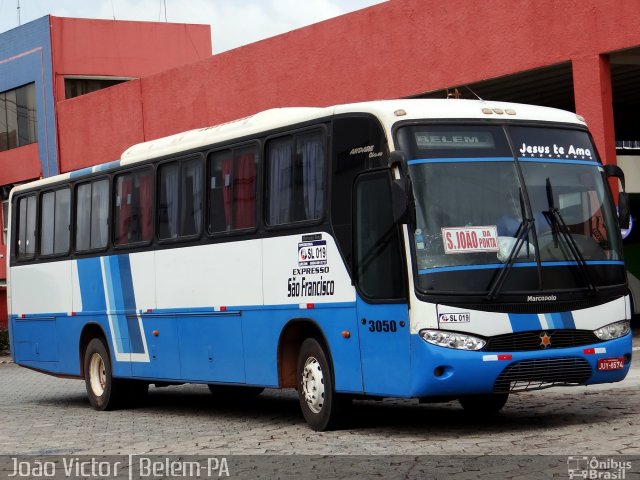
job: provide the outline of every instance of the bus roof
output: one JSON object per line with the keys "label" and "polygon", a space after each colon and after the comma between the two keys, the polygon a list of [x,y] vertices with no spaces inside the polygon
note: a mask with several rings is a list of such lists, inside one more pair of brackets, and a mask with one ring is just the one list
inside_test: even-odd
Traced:
{"label": "bus roof", "polygon": [[323,107],[291,107],[270,109],[240,119],[217,125],[187,131],[134,145],[125,150],[119,160],[59,175],[16,187],[16,191],[101,171],[109,170],[118,166],[129,165],[148,160],[252,135],[271,130],[324,118],[334,115],[352,113],[369,113],[375,115],[387,126],[399,121],[423,119],[458,119],[515,120],[544,121],[575,124],[585,126],[584,120],[574,113],[557,109],[523,104],[478,100],[448,99],[399,99],[395,100],[383,100]]}

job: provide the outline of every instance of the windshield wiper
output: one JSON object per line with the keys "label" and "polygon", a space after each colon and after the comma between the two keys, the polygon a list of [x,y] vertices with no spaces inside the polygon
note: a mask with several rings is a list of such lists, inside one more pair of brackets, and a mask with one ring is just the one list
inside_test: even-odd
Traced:
{"label": "windshield wiper", "polygon": [[554,246],[558,248],[558,233],[560,233],[560,237],[564,239],[571,254],[577,262],[578,268],[588,288],[590,294],[593,295],[598,292],[598,288],[594,283],[585,260],[567,226],[559,210],[555,205],[552,187],[549,177],[546,180],[546,191],[549,209],[550,210],[542,212],[549,220],[551,224],[554,241]]}
{"label": "windshield wiper", "polygon": [[504,267],[494,279],[490,286],[487,298],[489,300],[494,300],[500,292],[505,280],[524,244],[527,243],[527,249],[529,249],[529,243],[527,240],[529,233],[533,227],[535,220],[532,218],[526,218],[520,223],[516,238],[516,242],[512,248]]}
{"label": "windshield wiper", "polygon": [[524,244],[527,243],[527,258],[530,254],[530,245],[527,239],[530,231],[533,229],[535,219],[531,218],[525,218],[525,208],[522,190],[520,188],[520,206],[523,219],[520,224],[516,232],[516,241],[510,252],[504,267],[494,279],[489,288],[489,292],[487,295],[487,300],[494,300],[499,293],[509,272],[518,256]]}

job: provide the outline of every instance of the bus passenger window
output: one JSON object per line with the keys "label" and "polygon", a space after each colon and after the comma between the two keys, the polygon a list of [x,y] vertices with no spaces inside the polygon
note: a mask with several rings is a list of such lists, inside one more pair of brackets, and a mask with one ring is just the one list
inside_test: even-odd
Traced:
{"label": "bus passenger window", "polygon": [[114,244],[119,245],[149,241],[152,237],[151,209],[152,205],[152,174],[150,170],[124,174],[116,176],[115,195],[115,235]]}
{"label": "bus passenger window", "polygon": [[213,233],[252,228],[256,227],[257,157],[257,148],[251,147],[215,152],[210,155],[209,206],[209,232]]}
{"label": "bus passenger window", "polygon": [[76,237],[75,244],[76,251],[82,251],[98,249],[106,247],[108,242],[108,227],[109,197],[108,195],[109,183],[108,179],[103,179],[94,182],[82,184],[77,187],[76,194]]}
{"label": "bus passenger window", "polygon": [[70,237],[70,190],[68,188],[59,190],[47,192],[42,195],[41,208],[40,255],[51,255],[68,253]]}
{"label": "bus passenger window", "polygon": [[326,157],[323,137],[320,132],[314,132],[286,137],[271,141],[267,148],[268,175],[267,208],[267,224],[272,225],[281,225],[287,223],[320,219],[324,210]]}
{"label": "bus passenger window", "polygon": [[36,218],[36,195],[31,195],[18,200],[18,227],[17,244],[18,258],[23,259],[33,258],[35,251],[35,240]]}
{"label": "bus passenger window", "polygon": [[180,162],[173,162],[161,165],[159,169],[158,216],[158,238],[164,240],[199,235],[202,229],[203,181],[202,164],[199,157]]}

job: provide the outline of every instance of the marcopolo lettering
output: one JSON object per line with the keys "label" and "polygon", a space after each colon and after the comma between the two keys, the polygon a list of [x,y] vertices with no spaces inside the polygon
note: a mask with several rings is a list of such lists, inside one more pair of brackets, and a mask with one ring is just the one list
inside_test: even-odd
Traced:
{"label": "marcopolo lettering", "polygon": [[557,299],[558,298],[554,295],[540,295],[538,296],[530,295],[526,298],[528,302],[535,302],[552,301],[556,301]]}

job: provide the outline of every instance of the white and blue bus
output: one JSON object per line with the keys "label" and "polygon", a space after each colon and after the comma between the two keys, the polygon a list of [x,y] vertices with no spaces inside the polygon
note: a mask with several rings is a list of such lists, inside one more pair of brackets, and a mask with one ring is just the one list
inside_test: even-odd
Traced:
{"label": "white and blue bus", "polygon": [[265,388],[297,388],[304,417],[314,430],[329,429],[352,398],[402,397],[430,401],[458,400],[471,413],[500,411],[511,392],[622,381],[631,362],[630,306],[619,227],[629,219],[624,207],[619,219],[607,177],[623,178],[621,169],[601,163],[583,119],[574,113],[533,106],[480,101],[412,99],[312,108],[273,109],[223,125],[194,130],[130,147],[117,161],[15,187],[11,194],[8,290],[12,355],[16,364],[58,376],[84,378],[91,405],[100,410],[113,409],[146,395],[149,384],[206,383],[214,394],[257,394]]}

